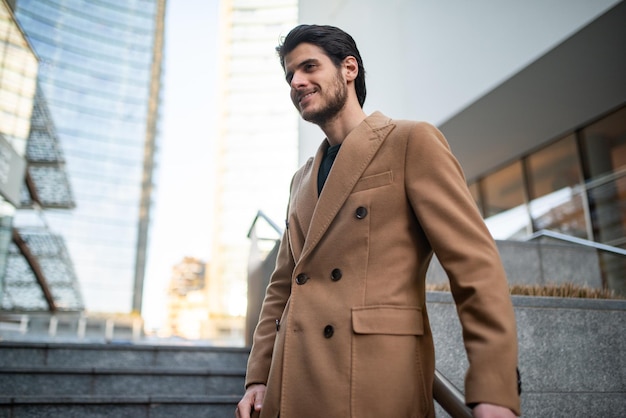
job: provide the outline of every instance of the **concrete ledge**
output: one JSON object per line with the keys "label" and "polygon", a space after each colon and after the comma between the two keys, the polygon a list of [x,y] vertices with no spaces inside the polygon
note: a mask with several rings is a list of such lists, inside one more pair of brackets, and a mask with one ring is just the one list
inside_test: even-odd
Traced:
{"label": "concrete ledge", "polygon": [[245,375],[246,370],[242,368],[237,370],[229,369],[209,369],[187,368],[163,368],[159,367],[151,368],[91,368],[67,367],[49,367],[45,368],[35,367],[34,368],[20,367],[13,368],[9,367],[4,367],[0,369],[0,375],[15,374],[31,374],[36,375],[41,374],[52,375],[56,374],[71,375],[115,375],[119,376],[130,375],[153,375],[176,376],[234,376],[241,377]]}
{"label": "concrete ledge", "polygon": [[222,374],[211,371],[173,370],[122,370],[67,369],[0,369],[0,393],[9,396],[73,396],[123,396],[130,394],[141,396],[160,395],[182,396],[227,395],[243,395],[244,370],[228,371]]}
{"label": "concrete ledge", "polygon": [[[570,417],[585,417],[596,416],[621,418],[626,408],[626,358],[623,353],[626,342],[624,327],[626,320],[626,300],[579,299],[514,296],[513,301],[517,321],[519,345],[519,366],[523,379],[522,409],[525,417],[565,416]],[[428,311],[435,341],[437,368],[460,389],[464,389],[464,375],[468,365],[462,341],[460,324],[452,297],[448,292],[429,292],[427,296]],[[571,401],[569,407],[563,404]]]}
{"label": "concrete ledge", "polygon": [[[567,283],[571,283],[592,288],[602,288],[602,278],[597,250],[570,244],[540,241],[534,242],[499,240],[497,244],[508,280],[511,285],[553,285]],[[427,282],[431,284],[443,284],[448,282],[448,278],[437,258],[434,255],[427,273]]]}
{"label": "concrete ledge", "polygon": [[[511,298],[515,308],[521,307],[550,308],[590,309],[595,310],[611,310],[626,311],[626,299],[595,299],[573,298],[543,297],[512,295]],[[440,303],[455,303],[450,292],[433,291],[429,291],[426,295],[427,302]]]}
{"label": "concrete ledge", "polygon": [[84,397],[80,396],[58,397],[18,397],[12,398],[0,397],[0,417],[5,418],[57,417],[72,418],[96,417],[103,418],[168,418],[175,417],[214,418],[233,418],[235,407],[241,396],[239,396],[146,396]]}
{"label": "concrete ledge", "polygon": [[217,364],[226,369],[245,369],[247,363],[248,349],[236,347],[161,346],[97,344],[47,343],[0,341],[0,367],[38,366],[45,367],[63,367],[68,365],[79,367],[139,368],[144,367],[205,367],[210,364]]}
{"label": "concrete ledge", "polygon": [[236,404],[241,399],[240,395],[206,395],[202,396],[96,396],[24,396],[8,397],[4,396],[0,397],[0,405],[19,404],[66,404],[70,405],[91,404],[138,404],[161,403],[170,403],[211,404],[215,403],[220,404]]}

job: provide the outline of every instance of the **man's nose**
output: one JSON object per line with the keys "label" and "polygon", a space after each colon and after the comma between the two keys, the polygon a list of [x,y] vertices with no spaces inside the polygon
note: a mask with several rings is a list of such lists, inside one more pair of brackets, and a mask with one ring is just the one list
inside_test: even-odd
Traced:
{"label": "man's nose", "polygon": [[292,88],[296,88],[304,86],[306,83],[306,79],[301,72],[296,72],[293,76],[291,80],[290,85]]}

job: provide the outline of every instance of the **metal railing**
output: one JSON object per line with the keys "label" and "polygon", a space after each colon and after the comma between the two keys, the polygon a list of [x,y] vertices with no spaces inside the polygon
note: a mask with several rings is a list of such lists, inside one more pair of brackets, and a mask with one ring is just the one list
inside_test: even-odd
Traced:
{"label": "metal railing", "polygon": [[[254,219],[247,235],[248,238],[251,238],[254,230],[256,226],[259,219],[263,219],[279,236],[283,234],[283,229],[270,218],[263,212],[259,210],[256,215]],[[277,238],[272,238],[270,239],[275,240]],[[268,239],[270,238],[260,238],[263,239]]]}
{"label": "metal railing", "polygon": [[617,294],[626,295],[626,249],[581,238],[564,234],[559,232],[548,230],[539,230],[524,240],[527,241],[546,239],[563,243],[585,250],[594,251],[596,254],[599,277],[601,281],[601,287]]}
{"label": "metal railing", "polygon": [[435,378],[433,388],[433,395],[436,402],[453,418],[472,418],[472,413],[470,408],[465,403],[464,396],[444,375],[437,370],[435,370]]}
{"label": "metal railing", "polygon": [[609,253],[617,255],[626,256],[626,250],[616,247],[596,242],[549,230],[542,229],[525,238],[524,241],[532,241],[539,238],[546,237],[586,247],[592,248]]}

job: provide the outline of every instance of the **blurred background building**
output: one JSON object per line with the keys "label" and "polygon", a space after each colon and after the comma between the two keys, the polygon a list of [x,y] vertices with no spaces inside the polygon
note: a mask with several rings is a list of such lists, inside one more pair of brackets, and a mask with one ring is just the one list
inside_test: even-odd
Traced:
{"label": "blurred background building", "polygon": [[14,218],[23,210],[36,208],[40,211],[47,209],[71,209],[74,203],[64,166],[64,160],[43,94],[37,86],[38,61],[32,47],[17,23],[7,3],[2,2],[2,15],[0,81],[0,140],[2,160],[1,190],[2,200],[0,259],[0,305],[3,310],[52,310],[81,311],[84,307],[78,284],[62,237],[54,233],[43,225],[35,229],[15,227]]}
{"label": "blurred background building", "polygon": [[[45,98],[37,83],[38,59],[30,43],[16,20],[9,3],[2,1],[0,5],[0,220],[0,313],[31,312],[52,312],[79,313],[85,308],[79,284],[62,236],[52,231],[44,223],[34,228],[16,227],[15,218],[22,211],[35,209],[40,212],[53,209],[61,211],[73,208],[74,202],[64,165],[64,160],[54,125],[51,119]],[[18,327],[23,328],[29,325],[25,320],[2,316],[4,320],[19,322]]]}
{"label": "blurred background building", "polygon": [[46,226],[65,241],[83,294],[85,306],[89,311],[128,313],[141,311],[156,143],[158,138],[158,126],[165,5],[164,0],[86,2],[79,0],[18,0],[13,2],[15,15],[26,37],[39,59],[38,84],[47,104],[46,117],[50,126],[54,125],[71,187],[75,207],[70,211],[52,208],[42,212],[37,204],[29,211],[20,211],[13,222],[20,228],[37,228]]}
{"label": "blurred background building", "polygon": [[288,90],[275,51],[280,36],[286,34],[297,22],[298,1],[294,0],[270,0],[261,2],[246,0],[222,0],[220,4],[219,26],[218,87],[218,126],[214,159],[216,184],[215,188],[213,233],[208,281],[210,292],[210,313],[212,321],[223,322],[218,328],[229,335],[238,334],[242,343],[247,300],[246,285],[248,254],[250,246],[247,234],[258,210],[262,210],[274,219],[283,220],[291,176],[297,167],[298,134],[297,121],[298,116],[288,98]]}
{"label": "blurred background building", "polygon": [[165,337],[179,337],[185,339],[207,339],[210,334],[209,329],[211,325],[208,320],[208,295],[206,283],[206,263],[192,257],[187,257],[172,268],[172,274],[168,289],[167,314],[167,319],[159,334]]}

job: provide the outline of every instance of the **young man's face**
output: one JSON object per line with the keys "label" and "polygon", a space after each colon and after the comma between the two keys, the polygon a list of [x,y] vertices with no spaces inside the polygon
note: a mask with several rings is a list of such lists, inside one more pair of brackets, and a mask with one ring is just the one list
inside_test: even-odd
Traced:
{"label": "young man's face", "polygon": [[342,72],[342,68],[337,68],[320,47],[307,43],[302,43],[285,56],[284,62],[286,79],[291,88],[290,96],[292,101],[304,120],[320,125],[324,124],[336,117],[345,105],[348,95],[347,84]]}

